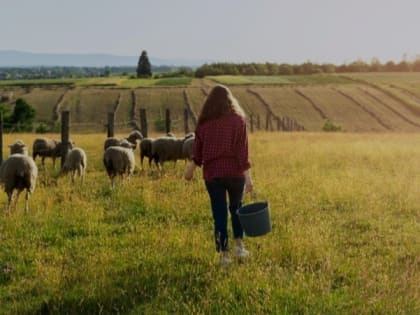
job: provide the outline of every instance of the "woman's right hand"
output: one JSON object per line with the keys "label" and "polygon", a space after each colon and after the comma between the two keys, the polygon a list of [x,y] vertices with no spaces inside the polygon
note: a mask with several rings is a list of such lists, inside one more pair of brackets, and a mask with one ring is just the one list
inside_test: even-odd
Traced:
{"label": "woman's right hand", "polygon": [[193,176],[196,166],[197,167],[195,163],[192,160],[189,165],[187,167],[185,171],[184,178],[189,181],[190,180],[194,177]]}
{"label": "woman's right hand", "polygon": [[245,192],[247,193],[251,193],[253,190],[253,182],[251,177],[250,174],[249,170],[245,172]]}

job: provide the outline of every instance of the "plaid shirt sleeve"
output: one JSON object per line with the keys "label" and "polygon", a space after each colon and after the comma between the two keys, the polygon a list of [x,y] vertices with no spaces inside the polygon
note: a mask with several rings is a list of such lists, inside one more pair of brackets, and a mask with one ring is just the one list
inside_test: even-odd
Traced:
{"label": "plaid shirt sleeve", "polygon": [[199,128],[199,126],[195,132],[195,138],[193,146],[193,157],[192,159],[197,166],[201,167],[202,165],[202,144],[203,146],[200,133]]}

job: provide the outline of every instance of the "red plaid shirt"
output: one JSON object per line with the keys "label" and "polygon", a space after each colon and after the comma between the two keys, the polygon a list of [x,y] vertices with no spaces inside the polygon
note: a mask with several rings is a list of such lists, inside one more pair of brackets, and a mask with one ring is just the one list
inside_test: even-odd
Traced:
{"label": "red plaid shirt", "polygon": [[193,148],[193,160],[196,165],[203,166],[203,176],[205,180],[209,180],[219,177],[243,177],[246,170],[250,168],[250,163],[248,159],[248,142],[245,119],[236,113],[229,113],[217,119],[208,121],[198,126],[195,132],[195,140]]}

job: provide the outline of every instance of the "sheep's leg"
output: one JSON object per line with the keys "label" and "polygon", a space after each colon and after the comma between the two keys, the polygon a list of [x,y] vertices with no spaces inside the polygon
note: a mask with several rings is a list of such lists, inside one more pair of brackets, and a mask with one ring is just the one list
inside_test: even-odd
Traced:
{"label": "sheep's leg", "polygon": [[55,170],[56,169],[55,162],[56,159],[53,155],[52,159],[53,163],[53,169]]}
{"label": "sheep's leg", "polygon": [[145,169],[143,167],[143,165],[144,155],[142,155],[140,156],[141,164],[141,170]]}
{"label": "sheep's leg", "polygon": [[115,176],[112,176],[110,177],[111,181],[111,189],[114,189],[115,187]]}
{"label": "sheep's leg", "polygon": [[10,210],[12,202],[12,200],[13,192],[8,192],[7,195],[8,195],[8,199],[7,208],[6,210],[7,214],[10,214]]}
{"label": "sheep's leg", "polygon": [[25,212],[27,213],[29,210],[29,205],[30,191],[28,190],[26,190],[25,203]]}
{"label": "sheep's leg", "polygon": [[84,170],[82,166],[79,166],[78,171],[78,176],[80,176],[81,180],[81,184],[83,184],[84,180]]}
{"label": "sheep's leg", "polygon": [[18,190],[14,201],[14,207],[13,205],[14,210],[17,210],[17,205],[20,194],[22,191],[23,190]]}
{"label": "sheep's leg", "polygon": [[43,156],[41,162],[43,168],[45,168],[45,156]]}
{"label": "sheep's leg", "polygon": [[72,184],[74,184],[76,173],[75,169],[74,171],[73,169],[71,172],[71,180]]}

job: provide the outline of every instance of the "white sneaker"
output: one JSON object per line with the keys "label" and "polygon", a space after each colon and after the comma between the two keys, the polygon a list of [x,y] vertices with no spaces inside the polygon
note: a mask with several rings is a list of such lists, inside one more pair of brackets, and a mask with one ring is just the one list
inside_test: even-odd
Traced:
{"label": "white sneaker", "polygon": [[223,266],[229,266],[227,265],[231,264],[232,261],[230,257],[226,256],[221,256],[220,264]]}
{"label": "white sneaker", "polygon": [[234,254],[236,257],[241,258],[248,257],[249,255],[249,251],[248,251],[244,248],[243,247],[235,246],[234,250]]}

